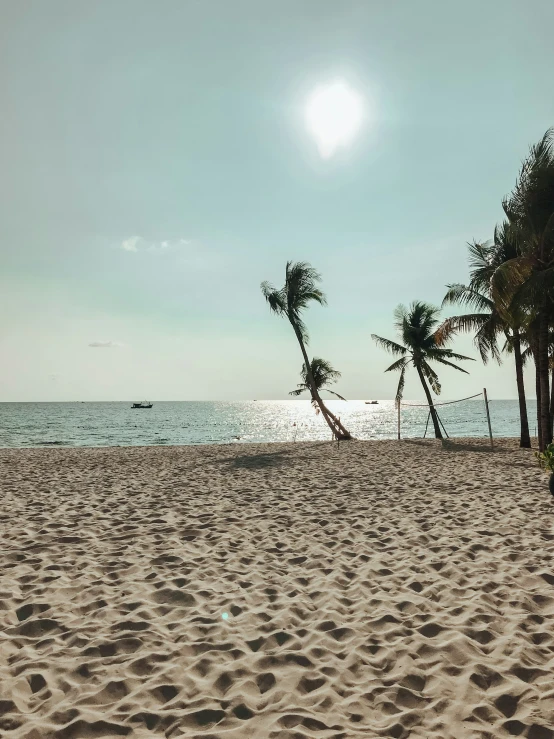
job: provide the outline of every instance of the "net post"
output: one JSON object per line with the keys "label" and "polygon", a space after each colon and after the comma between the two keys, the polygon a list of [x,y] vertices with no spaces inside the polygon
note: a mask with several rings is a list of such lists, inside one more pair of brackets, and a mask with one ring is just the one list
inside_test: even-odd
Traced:
{"label": "net post", "polygon": [[487,418],[489,434],[490,439],[491,449],[494,448],[492,431],[491,424],[489,408],[489,405],[486,388],[484,388],[483,391],[484,398]]}
{"label": "net post", "polygon": [[426,435],[430,418],[431,416],[431,412],[429,411],[428,415],[425,430],[423,439],[424,438],[426,438]]}
{"label": "net post", "polygon": [[400,405],[400,401],[398,401],[397,406],[397,411],[398,431],[398,440],[402,439],[401,438],[401,424]]}

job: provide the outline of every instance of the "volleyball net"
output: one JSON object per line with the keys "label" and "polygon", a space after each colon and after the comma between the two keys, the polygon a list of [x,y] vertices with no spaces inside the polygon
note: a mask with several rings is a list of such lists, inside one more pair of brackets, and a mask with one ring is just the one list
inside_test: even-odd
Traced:
{"label": "volleyball net", "polygon": [[438,423],[447,438],[450,438],[443,421],[437,409],[443,406],[449,406],[482,397],[484,401],[486,417],[491,447],[493,447],[493,438],[490,418],[489,401],[485,387],[482,392],[460,399],[433,404],[431,407],[429,404],[397,403],[398,431],[398,439],[401,440],[401,408],[429,408],[423,439],[426,437],[430,421],[434,412]]}

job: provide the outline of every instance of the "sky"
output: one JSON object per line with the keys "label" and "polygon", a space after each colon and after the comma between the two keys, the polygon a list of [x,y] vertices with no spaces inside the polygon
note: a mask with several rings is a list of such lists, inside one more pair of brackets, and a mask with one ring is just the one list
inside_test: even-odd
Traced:
{"label": "sky", "polygon": [[[393,312],[396,305],[418,299],[440,304],[447,283],[467,281],[467,241],[489,239],[502,215],[501,198],[510,191],[527,148],[554,123],[552,85],[554,4],[549,0],[468,0],[458,3],[435,0],[279,0],[95,0],[0,0],[0,401],[283,399],[296,386],[302,359],[289,324],[270,314],[258,287],[263,279],[282,285],[286,260],[309,261],[321,272],[329,306],[307,311],[311,353],[329,360],[343,374],[336,390],[350,398],[392,398],[398,377],[382,372],[392,360],[370,340],[372,332],[394,338]],[[363,98],[364,118],[355,141],[324,159],[306,127],[306,103],[315,88],[340,79]],[[515,376],[509,356],[501,367],[469,362],[470,376],[446,368],[440,372],[444,398],[464,397],[487,387],[492,398],[516,398]],[[407,380],[405,398],[424,397],[414,372]],[[455,341],[455,350],[477,357],[469,336]],[[534,381],[529,370],[526,387],[532,397]]]}

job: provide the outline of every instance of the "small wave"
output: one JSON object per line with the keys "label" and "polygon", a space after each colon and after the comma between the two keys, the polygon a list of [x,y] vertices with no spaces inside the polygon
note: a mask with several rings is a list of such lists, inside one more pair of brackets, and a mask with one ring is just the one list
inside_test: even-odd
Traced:
{"label": "small wave", "polygon": [[57,440],[55,441],[38,441],[37,443],[40,445],[66,445],[69,443],[64,441]]}

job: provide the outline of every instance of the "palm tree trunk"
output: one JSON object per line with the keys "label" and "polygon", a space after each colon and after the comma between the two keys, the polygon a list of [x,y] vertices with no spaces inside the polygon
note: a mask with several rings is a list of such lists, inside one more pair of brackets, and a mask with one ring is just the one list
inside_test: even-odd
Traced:
{"label": "palm tree trunk", "polygon": [[546,310],[542,309],[539,321],[538,361],[540,392],[540,404],[541,434],[539,442],[539,450],[543,452],[552,440],[550,416],[550,401],[549,368],[548,316]]}
{"label": "palm tree trunk", "polygon": [[334,437],[338,440],[348,440],[353,439],[351,435],[329,409],[324,404],[316,388],[313,376],[311,370],[311,365],[309,361],[302,336],[300,332],[291,320],[294,330],[302,352],[309,382],[312,398],[317,404],[323,416],[333,433]]}
{"label": "palm tree trunk", "polygon": [[520,419],[520,447],[525,448],[530,448],[531,446],[527,411],[523,375],[523,365],[521,349],[521,343],[519,331],[514,330],[513,335],[513,343],[515,363],[517,388],[518,392]]}
{"label": "palm tree trunk", "polygon": [[535,367],[536,400],[537,404],[537,435],[538,443],[540,444],[541,437],[542,433],[541,412],[541,390],[539,374],[539,369],[538,350],[534,349],[533,352]]}
{"label": "palm tree trunk", "polygon": [[435,438],[439,439],[443,439],[439,424],[438,417],[435,407],[434,407],[431,394],[424,377],[423,373],[420,367],[416,365],[416,368],[422,384],[428,403],[431,416],[433,423],[435,434]]}
{"label": "palm tree trunk", "polygon": [[550,373],[551,377],[551,385],[550,408],[550,434],[552,440],[554,431],[554,366]]}

